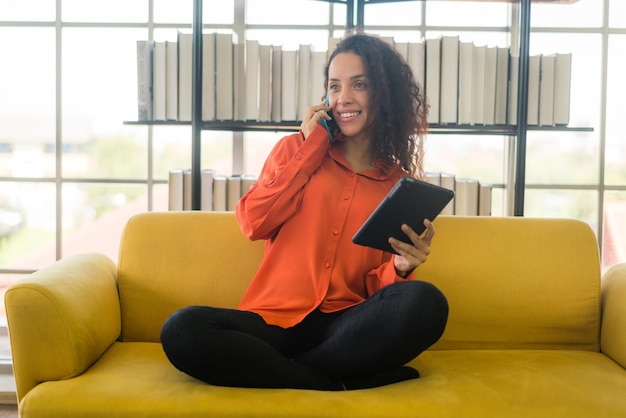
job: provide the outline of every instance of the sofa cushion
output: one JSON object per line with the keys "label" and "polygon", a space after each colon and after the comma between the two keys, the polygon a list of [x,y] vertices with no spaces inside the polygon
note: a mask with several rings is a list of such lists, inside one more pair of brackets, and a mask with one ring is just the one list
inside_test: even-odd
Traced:
{"label": "sofa cushion", "polygon": [[330,392],[284,389],[243,389],[212,386],[196,380],[176,370],[167,360],[159,343],[125,343],[117,342],[84,374],[72,379],[41,383],[25,396],[21,404],[21,416],[56,417],[165,417],[178,416],[201,417],[332,417],[457,417],[485,417],[486,410],[493,417],[559,417],[576,418],[626,416],[626,398],[610,395],[617,393],[626,393],[626,374],[622,368],[603,354],[577,350],[446,350],[426,351],[410,364],[420,370],[422,378],[374,389],[345,392]]}
{"label": "sofa cushion", "polygon": [[447,349],[476,348],[542,348],[599,350],[601,274],[597,241],[594,233],[587,223],[575,220],[556,219],[477,217],[454,217],[436,218],[436,233],[432,245],[432,252],[427,262],[416,270],[416,277],[436,284],[448,298],[450,310],[448,323],[443,338],[432,348]]}

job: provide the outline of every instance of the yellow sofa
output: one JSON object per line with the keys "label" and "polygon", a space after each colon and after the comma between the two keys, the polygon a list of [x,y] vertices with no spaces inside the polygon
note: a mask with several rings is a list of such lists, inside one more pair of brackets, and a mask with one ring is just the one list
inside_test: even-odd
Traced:
{"label": "yellow sofa", "polygon": [[436,222],[437,233],[428,262],[418,269],[418,278],[436,283],[448,297],[451,316],[441,341],[409,363],[422,373],[419,379],[373,389],[341,392],[213,387],[181,373],[168,363],[159,342],[160,326],[172,311],[194,303],[235,308],[261,257],[263,244],[242,238],[232,213],[181,212],[140,214],[130,219],[123,234],[118,263],[96,253],[68,257],[23,279],[8,290],[5,298],[19,401],[20,416],[25,417],[375,417],[626,417],[626,265],[615,266],[601,278],[596,237],[587,224],[574,220],[480,217],[439,217]]}

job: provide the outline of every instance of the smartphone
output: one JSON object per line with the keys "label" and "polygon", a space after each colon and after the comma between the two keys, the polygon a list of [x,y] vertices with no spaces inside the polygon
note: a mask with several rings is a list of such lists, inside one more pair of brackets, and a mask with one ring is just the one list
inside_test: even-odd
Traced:
{"label": "smartphone", "polygon": [[[331,141],[332,143],[333,137],[333,132],[335,129],[336,125],[334,124],[334,120],[328,121],[324,118],[321,119],[321,120],[324,127],[328,133],[329,137],[329,141]],[[329,107],[329,96],[328,91],[326,95],[325,105]],[[332,119],[332,113],[330,110],[328,113],[331,117]],[[331,128],[332,125],[332,130]]]}

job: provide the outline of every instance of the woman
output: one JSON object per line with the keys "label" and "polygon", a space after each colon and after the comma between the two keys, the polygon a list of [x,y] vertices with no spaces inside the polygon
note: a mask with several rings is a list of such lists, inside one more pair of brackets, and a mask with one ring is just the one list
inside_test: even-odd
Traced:
{"label": "woman", "polygon": [[[448,306],[444,295],[430,283],[412,280],[412,271],[427,260],[435,228],[425,219],[426,231],[420,236],[405,225],[403,230],[411,239],[411,244],[388,238],[397,255],[353,244],[350,238],[400,177],[421,175],[421,139],[426,127],[424,98],[406,62],[387,44],[375,36],[355,34],[340,42],[325,69],[328,103],[310,106],[299,131],[280,140],[270,154],[255,185],[241,199],[235,212],[243,234],[252,240],[265,239],[265,256],[237,310],[194,306],[176,312],[167,320],[162,332],[162,345],[171,362],[180,370],[209,383],[224,386],[342,390],[369,388],[419,377],[418,371],[404,365],[439,339],[447,322]],[[331,136],[321,125],[322,119],[332,121]]]}

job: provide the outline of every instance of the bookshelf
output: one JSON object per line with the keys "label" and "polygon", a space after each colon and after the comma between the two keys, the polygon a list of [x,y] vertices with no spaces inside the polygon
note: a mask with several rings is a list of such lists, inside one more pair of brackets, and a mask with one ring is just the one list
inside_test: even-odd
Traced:
{"label": "bookshelf", "polygon": [[[527,122],[530,24],[531,3],[570,4],[579,0],[477,0],[488,2],[520,3],[519,24],[519,69],[517,108],[517,125],[443,125],[433,124],[429,126],[429,134],[483,135],[511,136],[515,138],[515,167],[513,191],[513,215],[524,216],[524,206],[526,147],[526,135],[529,130],[578,131],[591,131],[593,128],[561,126],[548,127],[544,126],[529,126]],[[140,125],[191,125],[192,135],[191,177],[192,189],[192,210],[199,210],[201,201],[201,131],[208,130],[240,132],[247,131],[297,131],[300,125],[296,122],[202,121],[202,87],[202,75],[203,25],[202,18],[203,0],[193,0],[192,43],[192,113],[191,122],[169,121],[133,121],[124,123]],[[325,2],[342,4],[346,6],[346,29],[364,26],[365,9],[368,4],[385,3],[404,1],[436,1],[434,0],[317,0]],[[442,1],[468,1],[466,0],[438,0]]]}

